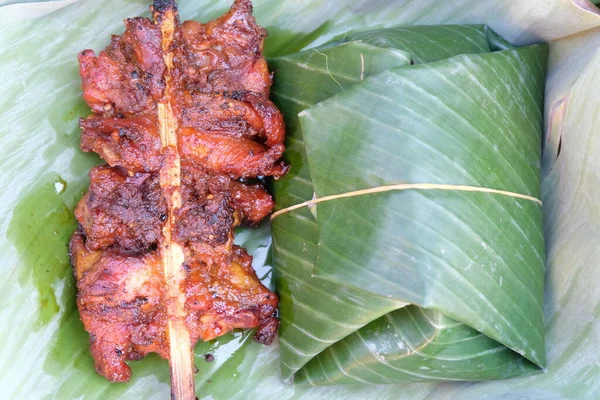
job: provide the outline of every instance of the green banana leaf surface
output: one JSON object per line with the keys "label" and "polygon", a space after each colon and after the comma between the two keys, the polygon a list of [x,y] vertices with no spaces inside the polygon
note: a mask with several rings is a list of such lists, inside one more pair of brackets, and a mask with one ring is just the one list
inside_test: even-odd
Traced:
{"label": "green banana leaf surface", "polygon": [[[196,346],[197,395],[202,398],[251,398],[312,399],[319,398],[468,399],[491,398],[514,399],[594,399],[600,397],[599,336],[600,293],[597,289],[600,225],[598,186],[600,145],[594,134],[598,123],[600,38],[598,13],[590,2],[573,0],[519,2],[498,0],[451,2],[299,0],[289,1],[255,0],[257,21],[269,29],[266,51],[274,64],[285,56],[316,45],[331,63],[338,57],[344,58],[342,43],[363,53],[364,68],[359,62],[341,67],[349,79],[336,78],[345,91],[362,77],[365,81],[403,68],[415,53],[363,39],[342,36],[348,32],[416,24],[486,24],[512,44],[523,45],[550,40],[545,102],[542,168],[542,192],[546,256],[544,312],[547,357],[545,373],[504,380],[476,383],[404,383],[372,386],[364,384],[314,387],[308,382],[292,384],[283,380],[323,351],[307,340],[303,358],[295,353],[293,364],[280,369],[280,362],[286,355],[283,339],[301,328],[283,322],[281,349],[276,345],[267,348],[252,342],[250,333],[238,333]],[[84,48],[102,49],[108,43],[110,34],[122,31],[123,18],[148,14],[146,1],[102,1],[80,0],[49,14],[25,20],[11,17],[11,7],[0,7],[2,70],[0,157],[2,190],[0,293],[0,398],[65,399],[160,399],[169,397],[168,363],[152,356],[133,364],[134,379],[128,384],[111,384],[95,373],[86,334],[79,320],[74,301],[74,286],[65,245],[75,224],[71,211],[87,185],[87,171],[100,160],[78,150],[79,132],[76,120],[90,112],[81,100],[76,54]],[[371,324],[385,318],[390,329],[403,320],[401,335],[430,343],[423,357],[432,360],[441,356],[427,338],[434,337],[442,346],[472,335],[474,343],[487,337],[443,314],[405,305],[404,299],[382,297],[347,284],[333,301],[363,318],[343,329],[368,333],[380,328]],[[272,282],[269,226],[240,233],[237,240],[251,250],[258,273],[268,284]],[[181,18],[207,20],[221,14],[230,4],[222,0],[211,2],[180,1]],[[338,83],[331,81],[334,86],[312,88],[306,81],[307,105],[295,104],[299,112],[340,93]],[[315,188],[304,187],[277,201],[298,202],[291,196],[312,197]],[[359,337],[345,335],[324,345],[354,346]],[[326,212],[325,204],[297,211],[310,219]],[[333,336],[339,327],[324,323],[318,337]],[[325,278],[323,286],[302,284],[319,297],[328,287]],[[291,161],[303,159],[300,143],[287,154]],[[316,254],[316,240],[297,250]],[[292,302],[282,295],[282,315]],[[287,285],[302,285],[290,274]],[[215,355],[212,364],[203,360],[206,353]],[[348,379],[341,371],[327,378]],[[310,264],[294,274],[310,274]],[[363,361],[374,354],[365,352],[356,355]],[[501,42],[491,51],[507,48]],[[342,326],[347,315],[337,315]],[[300,307],[291,311],[307,314]],[[486,35],[486,43],[497,43]],[[405,344],[419,347],[419,341]]]}
{"label": "green banana leaf surface", "polygon": [[[296,377],[314,384],[375,383],[430,379],[477,380],[500,378],[533,372],[537,368],[516,353],[543,368],[545,361],[542,300],[544,251],[541,206],[531,201],[478,193],[417,191],[341,199],[318,205],[312,212],[279,216],[273,225],[275,268],[282,303],[281,362],[285,374],[294,373],[309,360]],[[489,53],[500,40],[485,27],[445,25],[381,29],[345,38],[383,45],[386,52],[392,46],[411,51],[411,63],[365,78],[362,65],[375,63],[367,43],[360,41],[284,56],[271,63],[278,75],[273,98],[288,119],[288,140],[292,153],[305,153],[300,161],[292,160],[291,174],[274,184],[279,207],[324,196],[404,182],[450,183],[503,189],[539,197],[543,83],[546,66],[546,47],[538,46]],[[364,329],[356,330],[357,322],[386,313],[392,299],[437,311],[405,310],[374,320]],[[337,289],[339,284],[370,292],[369,297],[354,294],[350,307],[338,300],[349,297]],[[299,113],[300,127],[294,115],[313,101],[315,92],[329,97],[333,90],[340,93]],[[429,316],[417,322],[413,314]],[[469,325],[463,328],[447,316]],[[305,251],[308,242],[314,250]]]}

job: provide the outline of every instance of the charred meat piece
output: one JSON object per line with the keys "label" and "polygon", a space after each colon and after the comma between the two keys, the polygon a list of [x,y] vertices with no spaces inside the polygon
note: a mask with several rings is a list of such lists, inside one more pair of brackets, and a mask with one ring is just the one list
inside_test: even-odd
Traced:
{"label": "charred meat piece", "polygon": [[274,205],[273,199],[260,181],[248,182],[242,182],[231,179],[228,175],[221,174],[214,171],[208,171],[196,167],[184,165],[182,172],[182,196],[184,204],[191,202],[192,203],[201,202],[210,197],[220,194],[226,194],[228,197],[229,205],[239,217],[242,224],[251,225],[255,225],[261,221],[272,212]]}
{"label": "charred meat piece", "polygon": [[168,338],[166,330],[167,317],[165,307],[165,283],[161,271],[160,258],[156,251],[138,255],[127,255],[114,248],[104,250],[92,251],[86,246],[84,235],[79,231],[72,237],[70,245],[71,260],[74,265],[78,291],[77,302],[81,319],[85,328],[90,334],[90,349],[95,361],[97,371],[111,381],[128,381],[132,372],[124,361],[140,359],[150,352],[156,352],[164,358],[168,358]]}
{"label": "charred meat piece", "polygon": [[136,173],[130,176],[127,172],[119,168],[113,168],[106,166],[100,166],[93,169],[90,173],[90,189],[82,199],[75,210],[75,214],[87,238],[86,245],[91,250],[99,250],[113,245],[125,251],[132,252],[142,252],[156,246],[162,234],[162,225],[167,212],[166,204],[159,186],[157,174]]}
{"label": "charred meat piece", "polygon": [[79,122],[82,131],[81,150],[88,152],[97,152],[110,166],[119,166],[129,171],[142,172],[156,172],[160,169],[163,158],[161,152],[161,142],[156,117],[151,115],[124,118],[114,117],[104,117],[94,115]]}
{"label": "charred meat piece", "polygon": [[[173,42],[173,76],[170,76],[173,110],[178,120],[181,156],[183,160],[228,174],[234,179],[267,176],[281,177],[289,169],[279,160],[283,154],[284,126],[281,114],[269,99],[271,79],[262,51],[266,31],[257,25],[251,14],[250,0],[237,0],[229,12],[220,18],[205,24],[189,20],[176,27]],[[144,17],[125,20],[126,30],[122,36],[113,36],[110,46],[96,56],[92,50],[84,50],[79,56],[84,98],[94,113],[79,124],[83,128],[81,150],[97,152],[110,166],[120,166],[134,172],[151,172],[159,169],[164,156],[160,151],[160,137],[157,124],[157,102],[164,97],[167,83],[164,54],[161,48],[161,32],[157,25]],[[206,139],[205,134],[215,135],[214,140]],[[225,160],[226,155],[233,151],[234,155]],[[229,137],[232,141],[218,138]]]}
{"label": "charred meat piece", "polygon": [[273,211],[274,203],[273,199],[266,191],[261,183],[251,184],[247,184],[232,180],[229,184],[229,191],[233,208],[240,213],[242,223],[248,225],[253,225],[257,224]]}
{"label": "charred meat piece", "polygon": [[229,12],[217,19],[204,24],[194,21],[185,21],[181,26],[181,37],[183,46],[175,53],[174,62],[176,69],[181,72],[176,78],[180,87],[185,91],[220,92],[242,91],[247,90],[268,98],[271,84],[271,78],[266,61],[262,55],[264,40],[267,34],[266,30],[258,25],[252,16],[252,6],[249,0],[237,0],[233,5]]}
{"label": "charred meat piece", "polygon": [[229,196],[223,193],[215,195],[208,195],[203,201],[191,202],[185,203],[180,209],[176,210],[176,218],[178,222],[175,231],[175,238],[177,242],[184,244],[191,242],[203,242],[212,245],[221,245],[226,243],[230,238],[235,219],[234,218],[233,210],[229,204]]}
{"label": "charred meat piece", "polygon": [[109,46],[97,56],[90,50],[85,50],[79,54],[80,71],[83,85],[83,97],[94,113],[108,117],[138,115],[152,112],[155,108],[159,98],[163,95],[165,86],[164,77],[166,66],[163,60],[163,54],[161,46],[162,40],[160,28],[151,21],[145,18],[134,18],[125,20],[126,31],[120,36],[114,35]]}
{"label": "charred meat piece", "polygon": [[257,279],[251,265],[252,257],[247,254],[245,250],[237,246],[233,246],[233,255],[227,269],[217,264],[204,263],[200,257],[185,261],[190,270],[184,289],[186,293],[186,307],[189,311],[187,322],[193,341],[199,340],[210,340],[236,328],[249,328],[260,326],[256,336],[261,338],[262,343],[270,344],[274,338],[276,331],[269,328],[273,323],[273,316],[278,304],[278,298],[262,285]]}
{"label": "charred meat piece", "polygon": [[[84,233],[77,231],[71,240],[70,247],[71,260],[74,265],[78,291],[77,300],[80,316],[85,328],[90,334],[90,349],[95,361],[97,371],[112,381],[128,381],[132,372],[125,362],[129,360],[137,360],[154,351],[164,358],[169,357],[166,306],[166,285],[161,272],[160,257],[156,251],[147,252],[142,255],[128,255],[112,247],[105,250],[92,251],[86,246]],[[252,258],[241,247],[228,245],[223,248],[208,248],[210,255],[202,252],[189,251],[185,263],[187,277],[181,289],[185,296],[185,306],[188,313],[186,321],[193,344],[198,340],[209,340],[227,333],[236,328],[259,328],[255,336],[261,343],[270,344],[274,339],[278,324],[274,316],[278,303],[278,297],[261,284],[251,266]]]}
{"label": "charred meat piece", "polygon": [[228,92],[221,94],[211,94],[196,92],[186,93],[182,100],[181,127],[191,128],[203,132],[214,132],[232,136],[238,138],[254,138],[270,147],[282,144],[284,139],[284,127],[282,117],[275,105],[269,100],[252,92],[244,91],[240,92]]}
{"label": "charred meat piece", "polygon": [[125,20],[125,33],[113,37],[109,46],[97,55],[89,49],[79,55],[84,99],[92,109],[92,114],[80,122],[82,130],[81,150],[96,152],[109,164],[92,169],[90,188],[75,210],[80,226],[71,239],[70,255],[77,281],[77,304],[85,328],[90,334],[90,347],[98,372],[111,381],[127,381],[132,373],[126,362],[140,359],[152,351],[164,358],[177,357],[172,348],[187,348],[198,340],[210,340],[234,329],[256,328],[255,341],[270,345],[276,334],[278,297],[261,283],[251,265],[253,260],[244,249],[233,244],[235,226],[257,224],[273,210],[274,201],[262,185],[262,177],[281,177],[289,168],[280,159],[284,150],[284,128],[281,114],[269,99],[271,76],[262,53],[266,31],[255,23],[250,0],[235,0],[230,12],[205,24],[189,20],[179,25],[173,0],[155,1],[154,20],[136,18]]}
{"label": "charred meat piece", "polygon": [[210,169],[225,174],[229,174],[233,179],[246,178],[255,178],[261,176],[271,176],[278,177],[283,176],[289,168],[281,161],[277,161],[281,158],[285,148],[282,143],[269,148],[258,142],[249,139],[237,138],[226,135],[214,133],[207,133],[188,128],[181,128],[179,138],[179,148],[183,158],[203,169]]}

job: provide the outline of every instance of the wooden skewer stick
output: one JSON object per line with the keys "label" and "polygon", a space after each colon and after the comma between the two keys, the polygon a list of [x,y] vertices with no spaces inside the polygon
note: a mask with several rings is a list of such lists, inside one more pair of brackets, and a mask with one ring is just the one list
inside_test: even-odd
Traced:
{"label": "wooden skewer stick", "polygon": [[168,205],[168,213],[163,230],[163,240],[160,247],[164,276],[167,287],[168,332],[169,338],[171,393],[171,398],[175,400],[195,400],[194,374],[193,357],[189,332],[185,323],[185,299],[180,286],[186,276],[183,269],[184,257],[183,248],[177,243],[172,241],[172,232],[175,222],[174,210],[181,208],[181,199],[180,188],[181,177],[180,158],[177,146],[177,120],[174,115],[171,103],[171,72],[173,68],[173,53],[171,47],[178,18],[175,0],[155,0],[153,9],[154,21],[160,27],[162,35],[162,49],[166,66],[164,99],[157,105],[158,117],[164,161],[160,171],[160,183]]}

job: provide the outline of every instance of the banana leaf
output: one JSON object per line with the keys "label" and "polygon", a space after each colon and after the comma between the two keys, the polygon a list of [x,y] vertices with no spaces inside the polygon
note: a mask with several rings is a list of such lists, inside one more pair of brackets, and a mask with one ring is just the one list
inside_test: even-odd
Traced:
{"label": "banana leaf", "polygon": [[[146,1],[136,0],[81,1],[27,23],[3,23],[0,29],[3,79],[0,106],[3,121],[0,138],[1,193],[0,246],[2,255],[0,305],[0,398],[168,399],[168,366],[156,356],[132,364],[135,378],[128,384],[110,384],[94,373],[86,336],[75,309],[73,280],[66,256],[66,241],[74,224],[70,211],[87,185],[87,169],[100,160],[78,151],[77,118],[89,113],[81,100],[75,54],[84,48],[102,49],[108,42],[110,34],[122,31],[122,18],[148,14]],[[400,399],[487,398],[592,399],[600,397],[597,315],[600,294],[594,286],[598,271],[599,213],[594,188],[598,186],[597,142],[594,138],[600,82],[597,76],[599,32],[594,30],[551,43],[545,112],[547,131],[544,142],[542,197],[544,204],[547,279],[544,304],[548,360],[546,373],[514,379],[481,383],[404,384],[313,387],[305,384],[289,385],[281,379],[278,347],[265,348],[252,342],[247,334],[240,333],[196,346],[198,396],[218,399],[274,397],[284,399],[389,398]],[[505,0],[468,0],[464,2],[296,0],[290,2],[255,0],[257,20],[269,29],[267,52],[273,58],[323,44],[347,32],[409,24],[487,24],[510,42],[520,45],[566,37],[600,25],[596,11],[589,2],[567,0],[520,2]],[[243,233],[241,238],[252,251],[260,276],[270,277],[269,228]],[[229,1],[199,2],[181,1],[181,17],[206,20],[218,15],[229,6]],[[417,324],[427,335],[426,316],[413,313]],[[0,9],[0,20],[11,21],[10,7]],[[205,363],[205,353],[215,354],[215,362]],[[432,320],[437,325],[452,323]]]}
{"label": "banana leaf", "polygon": [[[294,211],[275,220],[273,227],[275,266],[282,303],[281,362],[285,377],[300,370],[296,381],[308,380],[311,384],[374,383],[432,379],[477,380],[501,378],[535,371],[536,367],[515,352],[543,368],[545,360],[542,302],[543,292],[543,249],[541,205],[477,193],[412,192],[339,199],[313,207],[311,213]],[[278,75],[273,98],[288,119],[288,141],[292,154],[301,154],[300,159],[291,159],[292,173],[274,184],[276,198],[281,208],[318,197],[404,182],[456,183],[501,188],[539,196],[542,104],[546,49],[540,46],[478,55],[508,45],[484,27],[447,25],[382,29],[343,37],[348,43],[320,50],[315,49],[279,58],[271,62]],[[364,42],[410,51],[410,63],[366,79],[363,66],[375,62]],[[375,319],[390,310],[390,299],[424,306],[436,312],[413,307]],[[338,299],[348,299],[346,286],[370,292],[369,296],[354,294],[351,307]],[[341,93],[304,110],[298,110],[336,93]],[[465,327],[446,317],[466,323]],[[441,61],[458,54],[470,54]]]}
{"label": "banana leaf", "polygon": [[38,18],[53,12],[78,0],[53,0],[55,1],[37,2],[22,2],[0,1],[0,7],[2,7],[2,11],[0,11],[0,25],[4,26],[21,23],[27,21]]}

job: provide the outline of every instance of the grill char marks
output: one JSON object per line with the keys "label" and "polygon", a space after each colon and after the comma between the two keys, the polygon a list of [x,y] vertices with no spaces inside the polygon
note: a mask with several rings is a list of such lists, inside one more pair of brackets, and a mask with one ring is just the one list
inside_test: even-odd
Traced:
{"label": "grill char marks", "polygon": [[[261,284],[251,266],[252,258],[245,250],[233,244],[234,230],[239,224],[256,225],[273,210],[273,200],[256,177],[284,175],[288,167],[279,160],[283,152],[284,129],[281,114],[268,98],[271,79],[262,51],[266,31],[254,22],[250,0],[237,0],[227,14],[206,24],[193,21],[175,22],[172,40],[166,51],[173,54],[172,67],[167,68],[170,58],[165,56],[162,24],[169,23],[164,14],[176,9],[173,1],[163,0],[154,3],[155,22],[142,18],[127,19],[124,35],[113,36],[109,47],[97,55],[89,49],[79,54],[84,98],[93,113],[82,121],[82,150],[97,152],[109,164],[92,169],[89,190],[75,210],[81,228],[71,238],[70,255],[77,279],[79,312],[85,328],[90,334],[90,346],[98,372],[113,381],[127,381],[132,373],[125,361],[140,359],[152,351],[169,359],[169,322],[173,314],[169,306],[174,284],[164,278],[165,226],[170,226],[169,236],[183,250],[182,282],[175,290],[183,295],[184,323],[192,342],[212,339],[237,328],[258,328],[255,339],[268,345],[274,339],[278,324],[275,314],[278,303],[277,296]],[[176,148],[164,144],[164,105],[173,112]],[[165,166],[173,162],[175,151],[180,183],[175,189],[165,183]]]}
{"label": "grill char marks", "polygon": [[126,252],[132,252],[143,253],[152,247],[156,247],[160,239],[164,217],[167,212],[166,204],[162,195],[156,174],[147,174],[137,173],[130,176],[122,169],[100,166],[93,169],[90,173],[91,182],[89,191],[78,205],[75,214],[82,227],[87,239],[86,244],[90,250],[99,250],[113,245]]}
{"label": "grill char marks", "polygon": [[204,200],[186,204],[176,212],[178,223],[175,230],[175,240],[180,243],[197,242],[203,242],[212,245],[224,245],[229,239],[231,228],[234,223],[234,211],[230,205],[229,197],[225,194],[221,193],[216,195],[210,195]]}

